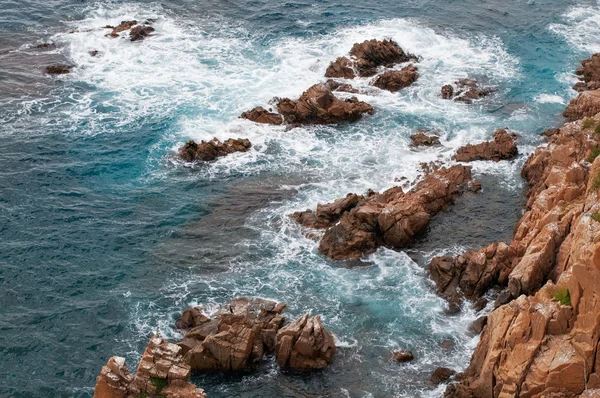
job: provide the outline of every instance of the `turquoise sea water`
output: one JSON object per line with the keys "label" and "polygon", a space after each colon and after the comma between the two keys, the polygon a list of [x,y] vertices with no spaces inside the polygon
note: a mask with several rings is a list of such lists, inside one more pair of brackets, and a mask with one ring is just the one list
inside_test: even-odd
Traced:
{"label": "turquoise sea water", "polygon": [[[434,294],[422,265],[432,256],[480,247],[493,240],[509,239],[524,202],[519,170],[526,157],[540,142],[539,131],[562,124],[560,113],[574,93],[570,88],[576,63],[599,49],[600,8],[596,2],[528,1],[450,1],[364,2],[218,1],[22,1],[0,0],[0,387],[0,397],[90,397],[98,372],[111,354],[125,355],[132,371],[150,335],[156,330],[174,340],[179,337],[173,327],[177,314],[191,304],[221,305],[237,295],[259,296],[287,302],[289,318],[306,312],[323,315],[324,322],[335,334],[340,348],[332,367],[312,375],[285,374],[269,360],[259,369],[242,375],[196,375],[193,380],[213,397],[343,397],[440,396],[443,389],[429,385],[428,376],[438,365],[463,370],[477,341],[466,328],[476,316],[470,307],[452,318],[444,314],[444,302]],[[483,193],[461,197],[451,210],[434,217],[430,230],[409,252],[382,249],[365,259],[364,266],[350,267],[324,259],[286,214],[354,192],[389,188],[399,178],[417,179],[421,161],[448,160],[457,146],[485,139],[502,126],[519,133],[521,156],[513,162],[474,163],[474,174],[483,181]],[[285,129],[254,124],[236,118],[242,111],[267,103],[274,95],[295,97],[322,78],[327,63],[348,51],[354,42],[389,37],[420,57],[420,78],[414,86],[395,94],[373,90],[359,98],[373,104],[378,112],[353,125]],[[187,140],[213,138],[247,137],[255,144],[252,151],[191,167],[173,159],[175,149]],[[440,86],[470,75],[496,88],[493,97],[470,106],[439,100]],[[157,18],[155,36],[139,43],[105,38],[102,26],[133,18]],[[423,127],[441,130],[444,147],[415,152],[408,147],[410,132]],[[417,359],[409,364],[390,363],[387,353],[396,348],[411,348]],[[75,65],[72,75],[45,77],[44,67],[56,63]],[[56,43],[56,48],[39,50],[37,43]],[[368,88],[368,80],[357,80],[353,85]],[[453,348],[443,348],[446,339],[453,341]]]}

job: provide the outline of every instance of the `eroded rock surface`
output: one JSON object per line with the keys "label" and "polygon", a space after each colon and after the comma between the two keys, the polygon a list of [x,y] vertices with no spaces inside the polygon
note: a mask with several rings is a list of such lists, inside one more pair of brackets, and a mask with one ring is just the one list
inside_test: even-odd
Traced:
{"label": "eroded rock surface", "polygon": [[516,141],[516,135],[510,133],[504,129],[498,129],[493,136],[493,141],[487,141],[475,145],[469,144],[458,149],[456,154],[453,157],[454,160],[465,162],[480,160],[490,160],[497,161],[511,159],[515,157],[518,153]]}
{"label": "eroded rock surface", "polygon": [[223,142],[214,137],[211,141],[201,141],[199,144],[192,140],[188,141],[184,146],[179,149],[179,156],[184,160],[188,162],[207,161],[211,161],[226,155],[237,152],[246,152],[251,148],[251,144],[249,140],[245,139],[233,139],[231,138]]}
{"label": "eroded rock surface", "polygon": [[314,227],[327,228],[318,249],[330,258],[338,260],[350,260],[359,259],[362,255],[372,253],[381,245],[396,248],[408,247],[415,236],[425,230],[432,216],[451,203],[454,198],[465,190],[477,190],[481,186],[471,178],[471,167],[456,165],[448,168],[434,168],[410,191],[406,193],[398,186],[379,194],[372,192],[366,196],[349,196],[321,208],[333,208],[334,217],[330,217],[327,212],[321,212],[322,216],[305,212],[296,213],[293,217],[304,225]]}
{"label": "eroded rock surface", "polygon": [[432,132],[428,130],[423,130],[419,129],[418,131],[410,136],[411,141],[411,145],[415,147],[424,146],[435,146],[440,145],[439,135],[440,134],[436,132]]}
{"label": "eroded rock surface", "polygon": [[415,66],[409,65],[400,70],[389,70],[379,75],[373,80],[372,85],[379,88],[393,92],[395,92],[411,85],[418,79],[419,75]]}
{"label": "eroded rock surface", "polygon": [[332,362],[336,349],[333,337],[330,332],[325,329],[319,316],[310,317],[306,314],[293,322],[280,329],[277,333],[276,358],[278,363],[282,368],[286,368],[298,370],[317,369],[322,369]]}
{"label": "eroded rock surface", "polygon": [[281,125],[283,122],[283,117],[279,114],[269,111],[262,107],[257,107],[249,111],[242,113],[240,117],[252,121],[259,123],[277,125]]}
{"label": "eroded rock surface", "polygon": [[600,54],[594,54],[589,58],[581,62],[581,68],[577,69],[577,73],[579,76],[580,82],[576,83],[573,88],[577,91],[581,92],[589,90],[595,90],[600,88]]}
{"label": "eroded rock surface", "polygon": [[155,334],[150,340],[137,369],[135,376],[129,373],[124,358],[115,356],[110,358],[97,378],[94,394],[94,398],[135,398],[143,396],[162,396],[168,398],[206,398],[205,392],[189,382],[190,372],[190,366],[185,363],[179,346],[169,343]]}
{"label": "eroded rock surface", "polygon": [[567,119],[571,121],[593,116],[600,112],[600,90],[594,90],[592,91],[586,91],[582,92],[575,98],[571,100],[563,114]]}

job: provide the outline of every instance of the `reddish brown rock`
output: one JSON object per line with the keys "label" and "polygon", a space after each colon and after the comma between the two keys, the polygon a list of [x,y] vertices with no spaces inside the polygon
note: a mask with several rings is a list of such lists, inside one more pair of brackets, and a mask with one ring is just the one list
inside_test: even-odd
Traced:
{"label": "reddish brown rock", "polygon": [[392,352],[392,354],[394,358],[397,362],[405,362],[410,361],[414,359],[414,355],[410,351],[406,350],[397,350]]}
{"label": "reddish brown rock", "polygon": [[137,25],[137,21],[136,20],[132,20],[130,21],[122,21],[119,25],[115,27],[106,25],[108,26],[104,27],[107,28],[112,29],[111,33],[107,34],[106,36],[112,37],[114,38],[119,37],[119,33],[123,32],[130,29],[136,25]]}
{"label": "reddish brown rock", "polygon": [[493,141],[488,141],[475,145],[469,144],[458,149],[457,153],[453,157],[454,160],[466,162],[477,160],[488,160],[499,161],[514,158],[518,153],[516,142],[516,135],[510,133],[504,129],[499,129],[494,134]]}
{"label": "reddish brown rock", "polygon": [[133,41],[138,41],[142,40],[147,37],[153,32],[156,30],[153,27],[145,25],[140,25],[142,26],[137,26],[132,28],[130,32],[130,40]]}
{"label": "reddish brown rock", "polygon": [[[241,297],[233,300],[230,305],[214,314],[208,321],[201,320],[201,324],[188,330],[184,339],[180,344],[186,352],[185,361],[195,370],[205,371],[209,370],[240,371],[252,367],[261,361],[265,355],[274,351],[277,333],[284,320],[280,314],[286,305],[263,299],[250,299]],[[193,309],[189,313],[194,314]]]}
{"label": "reddish brown rock", "polygon": [[442,99],[452,99],[454,96],[454,89],[452,85],[446,84],[448,85],[444,85],[441,89],[441,93]]}
{"label": "reddish brown rock", "polygon": [[431,132],[428,130],[423,130],[419,129],[418,131],[410,136],[411,141],[411,145],[416,147],[423,146],[435,146],[440,145],[439,134],[436,132]]}
{"label": "reddish brown rock", "polygon": [[287,98],[280,100],[277,106],[279,113],[283,116],[286,123],[303,125],[306,124],[327,124],[357,121],[366,113],[372,113],[374,107],[353,97],[349,99],[343,100],[338,99],[324,83],[320,83],[313,86],[304,92],[298,100],[291,100]]}
{"label": "reddish brown rock", "polygon": [[576,83],[573,88],[577,91],[581,91],[594,90],[600,88],[600,54],[593,54],[590,58],[585,60],[581,62],[582,67],[577,70],[577,73],[580,77],[580,82]]}
{"label": "reddish brown rock", "polygon": [[350,193],[346,197],[338,199],[332,203],[326,204],[319,204],[315,213],[310,209],[303,211],[294,213],[289,216],[298,223],[309,228],[320,229],[327,228],[335,224],[342,215],[358,205],[361,200],[365,197]]}
{"label": "reddish brown rock", "polygon": [[360,92],[349,84],[345,83],[341,83],[336,81],[332,79],[328,79],[325,83],[328,88],[332,91],[344,92],[353,93],[357,93]]}
{"label": "reddish brown rock", "polygon": [[318,249],[330,258],[338,260],[350,260],[359,259],[362,255],[374,252],[379,246],[384,245],[394,248],[402,248],[410,245],[416,235],[425,230],[431,217],[450,203],[455,197],[465,190],[476,190],[480,187],[471,177],[471,168],[466,166],[457,165],[449,168],[434,168],[428,172],[423,180],[418,183],[414,189],[406,193],[398,186],[379,194],[372,193],[366,197],[358,197],[358,204],[353,206],[342,206],[343,200],[334,202],[334,209],[345,209],[336,213],[340,221],[335,223],[329,222],[327,218],[309,217],[304,213],[303,218],[295,217],[305,225],[327,228]]}
{"label": "reddish brown rock", "polygon": [[55,75],[66,74],[70,73],[72,68],[71,66],[63,65],[53,65],[46,67],[46,73],[48,74]]}
{"label": "reddish brown rock", "polygon": [[409,65],[400,70],[389,70],[377,76],[371,84],[376,87],[390,91],[395,92],[411,85],[418,79],[419,75],[415,66]]}
{"label": "reddish brown rock", "polygon": [[443,367],[438,367],[432,374],[430,378],[430,380],[433,384],[437,385],[445,382],[449,380],[452,376],[456,374],[456,371],[453,370],[449,368]]}
{"label": "reddish brown rock", "polygon": [[283,117],[279,114],[268,111],[262,107],[257,107],[249,111],[242,113],[240,117],[259,123],[277,125],[283,124]]}
{"label": "reddish brown rock", "polygon": [[454,82],[454,86],[450,85],[444,85],[441,90],[442,98],[445,99],[454,99],[454,101],[461,102],[469,104],[473,102],[473,100],[478,100],[490,94],[491,90],[488,88],[481,88],[476,80],[468,78],[464,78]]}
{"label": "reddish brown rock", "polygon": [[334,78],[341,78],[352,79],[356,76],[353,67],[353,63],[346,57],[339,57],[329,65],[325,73],[325,77]]}
{"label": "reddish brown rock", "polygon": [[299,370],[318,369],[322,369],[332,362],[336,349],[335,343],[332,334],[325,329],[319,316],[310,317],[306,314],[289,324],[280,329],[277,334],[276,357],[278,363],[282,368],[286,368]]}
{"label": "reddish brown rock", "polygon": [[213,140],[207,141],[201,141],[199,144],[192,140],[188,141],[184,146],[179,149],[179,156],[184,160],[188,162],[207,161],[212,161],[219,157],[225,156],[232,153],[239,152],[246,152],[251,148],[251,144],[249,140],[245,139],[229,139],[223,142],[214,137]]}
{"label": "reddish brown rock", "polygon": [[600,112],[600,90],[594,90],[592,91],[586,91],[582,92],[575,98],[571,100],[563,114],[567,119],[572,121],[593,116]]}
{"label": "reddish brown rock", "polygon": [[135,376],[130,374],[125,363],[125,359],[121,357],[111,357],[97,378],[94,394],[94,398],[136,398],[142,396],[162,396],[166,398],[206,398],[205,392],[189,382],[190,372],[190,366],[184,363],[179,346],[169,343],[156,335],[151,338],[139,364]]}

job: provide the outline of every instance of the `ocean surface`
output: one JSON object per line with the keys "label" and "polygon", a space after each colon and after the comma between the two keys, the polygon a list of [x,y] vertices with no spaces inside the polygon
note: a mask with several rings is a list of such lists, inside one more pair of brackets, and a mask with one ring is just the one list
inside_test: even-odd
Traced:
{"label": "ocean surface", "polygon": [[[96,376],[111,355],[123,355],[133,371],[150,335],[156,331],[174,341],[179,337],[173,323],[185,307],[202,303],[213,309],[239,295],[264,297],[288,303],[287,315],[290,319],[305,313],[322,314],[325,325],[335,334],[339,350],[331,367],[309,375],[282,373],[271,358],[258,369],[240,375],[195,375],[192,379],[212,397],[440,397],[444,388],[429,385],[428,376],[438,365],[463,370],[477,341],[467,326],[478,315],[467,305],[460,315],[446,316],[444,301],[436,295],[423,267],[432,256],[478,249],[492,241],[511,240],[513,225],[522,213],[525,186],[518,175],[524,160],[542,141],[538,132],[561,124],[563,107],[576,93],[570,89],[578,61],[600,50],[600,5],[592,1],[524,0],[493,1],[471,0],[345,1],[134,1],[0,0],[0,397],[92,397]],[[285,215],[355,192],[388,189],[404,176],[413,182],[420,176],[420,162],[448,161],[457,147],[489,138],[495,129],[507,127],[518,133],[520,155],[515,161],[473,163],[475,176],[483,182],[483,192],[459,197],[453,207],[433,218],[428,232],[407,252],[382,248],[359,265],[331,262],[317,252],[317,244]],[[240,113],[279,96],[297,97],[312,84],[322,81],[328,62],[348,52],[353,43],[374,38],[396,40],[402,48],[421,57],[418,82],[396,94],[374,90],[358,97],[374,105],[377,113],[351,125],[286,128],[254,124],[238,118]],[[173,154],[186,140],[247,137],[255,144],[252,151],[193,166],[176,161]],[[469,75],[496,89],[491,97],[470,106],[441,99],[440,86]],[[156,18],[155,35],[142,42],[105,38],[103,26],[130,19]],[[419,127],[440,130],[443,147],[415,151],[409,147],[409,135]],[[404,365],[389,361],[389,351],[398,348],[411,349],[417,359]],[[44,75],[44,67],[56,63],[74,65],[72,74],[55,77]],[[358,79],[351,84],[368,89],[369,79]],[[43,42],[56,45],[42,50],[35,47]]]}

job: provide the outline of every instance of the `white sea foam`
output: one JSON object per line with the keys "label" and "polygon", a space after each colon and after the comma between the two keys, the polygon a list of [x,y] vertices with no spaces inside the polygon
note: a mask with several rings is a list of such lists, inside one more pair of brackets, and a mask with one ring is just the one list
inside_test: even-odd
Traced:
{"label": "white sea foam", "polygon": [[562,97],[560,95],[552,94],[538,94],[534,99],[536,102],[541,103],[548,103],[565,104],[566,100]]}
{"label": "white sea foam", "polygon": [[594,53],[600,51],[600,36],[597,35],[600,28],[600,7],[597,2],[596,5],[578,5],[571,8],[563,16],[564,23],[550,24],[549,29],[553,32],[564,37],[569,43],[581,51],[588,53]]}

